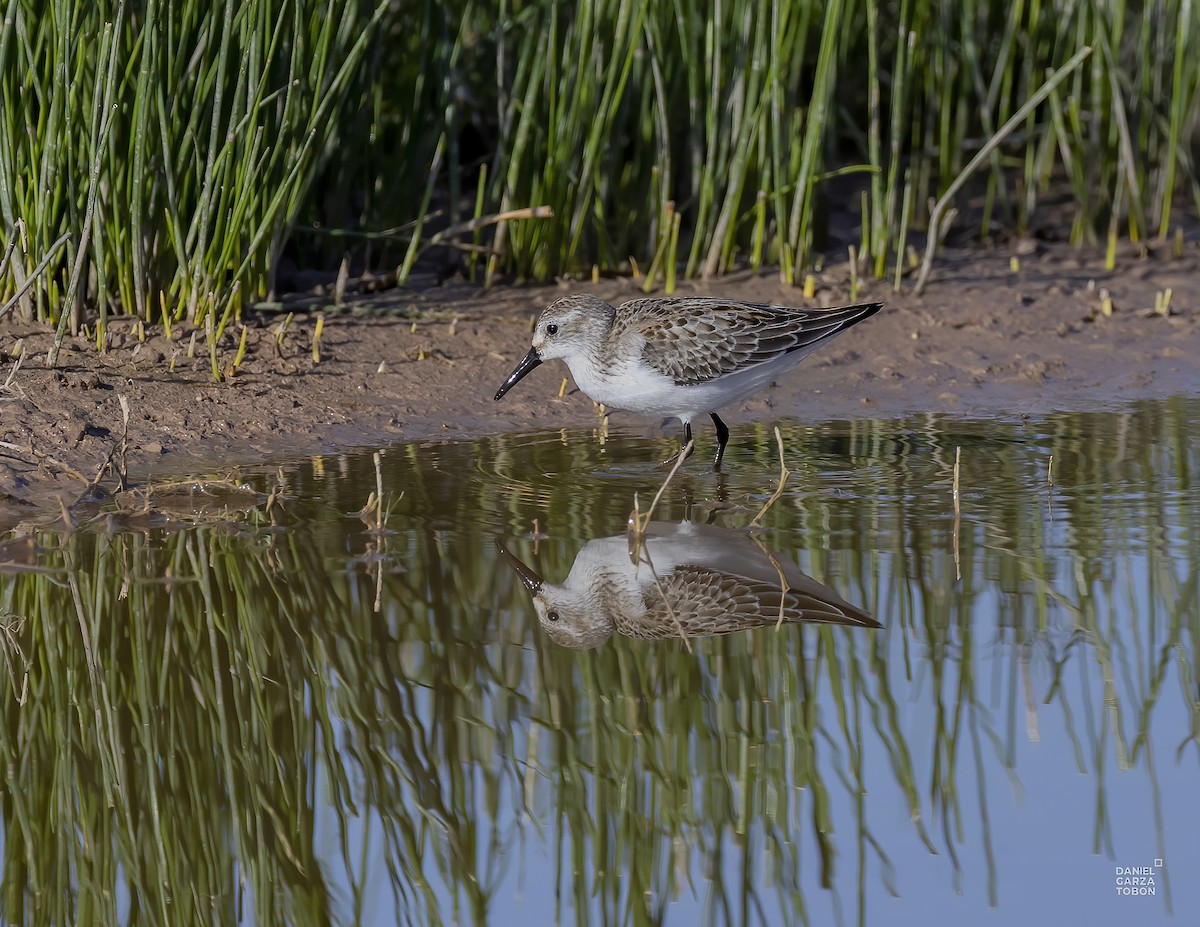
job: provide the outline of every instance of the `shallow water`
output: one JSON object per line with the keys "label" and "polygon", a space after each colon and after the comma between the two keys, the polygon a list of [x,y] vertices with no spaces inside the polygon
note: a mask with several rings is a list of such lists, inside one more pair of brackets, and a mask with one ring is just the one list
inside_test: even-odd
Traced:
{"label": "shallow water", "polygon": [[[790,480],[755,532],[747,527],[777,486],[777,451],[768,428],[738,428],[721,477],[706,468],[712,434],[664,493],[636,575],[624,532],[635,494],[643,511],[660,484],[672,441],[581,431],[390,447],[381,458],[384,528],[358,514],[377,485],[371,452],[285,464],[249,473],[250,492],[217,486],[153,495],[150,513],[77,510],[75,532],[43,531],[0,548],[4,795],[0,808],[5,922],[239,921],[249,923],[1047,923],[1193,923],[1198,912],[1199,780],[1200,526],[1198,399],[1178,399],[1089,413],[987,423],[939,418],[784,427]],[[696,575],[759,570],[736,614],[777,614],[779,574],[820,602],[861,609],[883,627],[795,622],[703,637],[704,599],[674,584],[686,559],[705,560]],[[543,628],[519,571],[499,541],[543,595],[609,584]],[[630,596],[657,583],[679,597],[653,623]],[[585,640],[562,633],[581,614]]]}

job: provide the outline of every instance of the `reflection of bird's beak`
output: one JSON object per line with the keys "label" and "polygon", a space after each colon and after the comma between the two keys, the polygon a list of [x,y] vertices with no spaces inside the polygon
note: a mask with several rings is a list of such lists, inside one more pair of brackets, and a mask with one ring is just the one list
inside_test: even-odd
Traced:
{"label": "reflection of bird's beak", "polygon": [[496,544],[502,556],[519,576],[522,582],[532,596],[537,596],[540,592],[544,582],[541,576],[534,571],[506,549],[502,542],[497,539]]}
{"label": "reflection of bird's beak", "polygon": [[495,400],[499,401],[512,387],[531,371],[543,362],[536,348],[531,348],[527,354],[504,382],[495,395]]}

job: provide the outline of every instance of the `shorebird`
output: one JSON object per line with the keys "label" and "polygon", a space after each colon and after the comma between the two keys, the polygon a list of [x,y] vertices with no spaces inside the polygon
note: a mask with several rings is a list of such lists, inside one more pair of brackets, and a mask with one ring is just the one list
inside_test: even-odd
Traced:
{"label": "shorebird", "polygon": [[823,343],[882,309],[881,302],[836,308],[804,309],[700,297],[634,299],[615,307],[591,294],[574,294],[557,299],[543,310],[536,324],[530,350],[495,393],[497,401],[542,362],[559,357],[566,363],[578,387],[591,399],[610,408],[680,420],[684,426],[684,448],[692,441],[692,420],[706,412],[716,428],[718,446],[714,467],[719,469],[729,438],[729,429],[716,410],[757,393]]}
{"label": "shorebird", "polygon": [[678,524],[652,523],[634,552],[627,534],[589,541],[579,552],[562,584],[551,584],[500,544],[500,551],[530,593],[541,626],[557,644],[573,649],[591,649],[604,643],[615,633],[646,640],[714,636],[784,623],[829,623],[861,628],[880,628],[879,623],[830,589],[757,545],[748,535],[720,527],[686,522]]}

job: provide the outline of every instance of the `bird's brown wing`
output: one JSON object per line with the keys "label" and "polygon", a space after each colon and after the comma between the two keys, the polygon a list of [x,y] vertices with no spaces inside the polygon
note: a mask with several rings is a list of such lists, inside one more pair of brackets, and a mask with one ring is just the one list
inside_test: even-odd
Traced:
{"label": "bird's brown wing", "polygon": [[846,603],[831,601],[808,590],[782,590],[779,584],[762,581],[701,566],[683,565],[646,588],[644,612],[635,621],[624,615],[616,617],[617,630],[629,636],[647,639],[712,636],[777,624],[781,611],[785,622],[821,622],[863,627],[879,627],[877,622]]}
{"label": "bird's brown wing", "polygon": [[642,299],[626,302],[618,308],[612,336],[623,337],[633,329],[644,339],[643,360],[679,385],[693,385],[764,363],[796,350],[814,346],[878,311],[880,304],[865,304],[841,308],[806,310],[700,297],[685,297],[674,299]]}

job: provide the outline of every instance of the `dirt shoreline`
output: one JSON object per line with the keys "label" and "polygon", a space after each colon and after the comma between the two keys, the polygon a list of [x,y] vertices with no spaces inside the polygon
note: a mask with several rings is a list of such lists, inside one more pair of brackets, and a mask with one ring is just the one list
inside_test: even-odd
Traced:
{"label": "dirt shoreline", "polygon": [[[114,320],[105,355],[81,339],[68,338],[57,370],[44,366],[52,333],[7,319],[0,323],[0,442],[0,528],[76,500],[119,443],[123,431],[120,396],[130,404],[127,463],[132,479],[151,480],[211,473],[225,468],[411,439],[464,438],[514,431],[595,425],[594,405],[579,392],[557,395],[567,368],[550,363],[532,374],[498,404],[491,397],[527,348],[532,316],[569,286],[480,288],[454,284],[354,297],[350,311],[326,316],[318,364],[311,359],[316,317],[297,315],[279,348],[275,332],[284,316],[264,314],[248,321],[247,353],[234,377],[218,384],[211,375],[201,333],[193,358],[187,358],[190,331],[139,338],[132,319]],[[930,287],[922,298],[894,293],[889,283],[868,280],[857,298],[884,300],[886,310],[818,352],[764,393],[721,414],[734,427],[747,421],[887,417],[917,412],[1004,416],[1103,407],[1142,398],[1200,391],[1200,247],[1189,241],[1183,257],[1125,249],[1114,271],[1105,271],[1102,253],[1041,242],[1012,269],[1012,250],[953,250],[940,255]],[[802,306],[850,303],[847,267],[843,264],[818,275],[814,299],[780,283],[773,272],[682,283],[677,291]],[[622,279],[572,285],[616,302],[642,294],[634,280]],[[661,423],[617,412],[613,424],[653,432]],[[237,351],[238,332],[228,332],[219,357],[228,365]],[[1169,316],[1154,314],[1156,294],[1172,289]],[[5,387],[18,343],[25,359]],[[1101,314],[1102,289],[1112,298],[1113,315]],[[321,303],[319,294],[296,303]]]}

